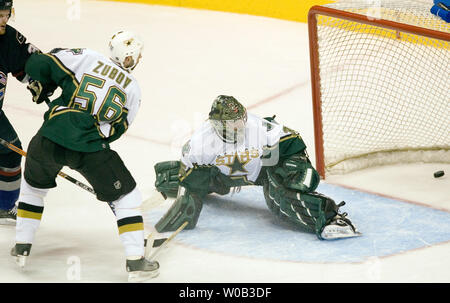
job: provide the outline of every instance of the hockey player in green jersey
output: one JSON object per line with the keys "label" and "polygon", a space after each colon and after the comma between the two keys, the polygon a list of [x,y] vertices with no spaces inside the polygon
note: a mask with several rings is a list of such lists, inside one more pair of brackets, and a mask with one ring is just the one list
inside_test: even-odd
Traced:
{"label": "hockey player in green jersey", "polygon": [[159,264],[144,257],[144,233],[143,220],[139,207],[143,201],[135,181],[118,154],[109,148],[110,143],[118,139],[124,133],[135,118],[140,105],[141,93],[138,83],[131,73],[139,62],[143,46],[142,40],[132,32],[120,31],[113,35],[109,42],[110,58],[87,48],[69,49],[55,49],[47,54],[32,54],[25,67],[26,72],[34,81],[29,86],[34,102],[40,103],[45,100],[48,92],[60,87],[62,91],[61,95],[50,103],[41,127],[29,143],[25,165],[24,178],[19,199],[16,230],[16,243],[11,252],[22,265],[29,254],[44,208],[44,199],[50,188],[56,187],[55,178],[64,165],[80,172],[93,187],[98,199],[109,203],[115,214],[120,237],[125,249],[127,269],[130,281],[151,278],[158,274]]}
{"label": "hockey player in green jersey", "polygon": [[214,100],[208,119],[192,136],[183,148],[181,160],[160,162],[155,165],[156,178],[155,187],[164,196],[177,197],[171,207],[155,226],[160,233],[174,230],[187,221],[187,230],[195,227],[201,211],[204,197],[212,193],[223,195],[228,194],[232,188],[250,185],[262,186],[267,206],[276,215],[307,231],[314,232],[319,239],[335,239],[359,236],[360,234],[345,213],[340,213],[338,209],[346,203],[337,204],[330,198],[315,191],[320,181],[319,174],[312,165],[307,155],[305,143],[297,132],[278,123],[272,118],[261,118],[247,112],[244,106],[231,96],[220,95]]}

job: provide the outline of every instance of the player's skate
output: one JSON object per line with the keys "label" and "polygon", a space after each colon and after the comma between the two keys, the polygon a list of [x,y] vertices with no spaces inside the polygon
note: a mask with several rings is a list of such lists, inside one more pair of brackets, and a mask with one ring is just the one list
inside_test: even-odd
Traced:
{"label": "player's skate", "polygon": [[15,257],[15,261],[17,265],[21,268],[25,268],[24,267],[26,263],[26,258],[29,256],[31,249],[32,244],[16,244],[11,250],[11,256]]}
{"label": "player's skate", "polygon": [[159,274],[159,263],[156,261],[150,261],[142,257],[139,259],[134,260],[130,259],[127,259],[126,264],[126,269],[129,274],[128,278],[128,282],[142,282],[158,276]]}
{"label": "player's skate", "polygon": [[[347,213],[338,214],[323,228],[321,233],[321,237],[326,240],[354,237],[360,236],[362,235],[356,228],[347,216]],[[342,202],[338,206],[342,206],[346,203]]]}
{"label": "player's skate", "polygon": [[17,206],[14,206],[14,207],[8,210],[4,210],[0,209],[0,225],[16,225],[17,210]]}

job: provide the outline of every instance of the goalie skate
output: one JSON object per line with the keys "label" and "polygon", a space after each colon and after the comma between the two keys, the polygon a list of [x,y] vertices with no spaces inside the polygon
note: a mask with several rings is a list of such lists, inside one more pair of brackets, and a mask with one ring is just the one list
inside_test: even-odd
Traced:
{"label": "goalie skate", "polygon": [[25,268],[26,260],[30,253],[32,244],[16,244],[11,250],[11,254],[15,259],[16,264],[21,268]]}
{"label": "goalie skate", "polygon": [[347,213],[337,214],[331,221],[331,222],[324,227],[321,234],[321,237],[326,240],[330,240],[344,238],[356,237],[362,235],[355,227],[351,222],[349,218],[346,217]]}
{"label": "goalie skate", "polygon": [[149,261],[143,257],[139,259],[133,260],[127,259],[126,264],[126,269],[129,274],[128,277],[128,282],[143,282],[150,279],[157,277],[159,274],[159,263],[156,261]]}

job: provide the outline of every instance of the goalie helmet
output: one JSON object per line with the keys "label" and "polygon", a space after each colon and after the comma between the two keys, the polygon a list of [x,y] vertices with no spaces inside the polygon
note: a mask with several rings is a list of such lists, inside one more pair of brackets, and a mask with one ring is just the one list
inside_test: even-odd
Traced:
{"label": "goalie helmet", "polygon": [[[111,60],[130,73],[134,69],[139,61],[144,46],[143,42],[135,33],[128,31],[119,31],[111,37],[109,42],[110,56]],[[131,56],[133,60],[131,66],[125,66],[125,59],[130,56]]]}
{"label": "goalie helmet", "polygon": [[247,112],[244,106],[231,96],[219,95],[213,102],[209,115],[209,119],[217,135],[224,141],[228,143],[237,143],[239,138],[243,138],[247,116]]}

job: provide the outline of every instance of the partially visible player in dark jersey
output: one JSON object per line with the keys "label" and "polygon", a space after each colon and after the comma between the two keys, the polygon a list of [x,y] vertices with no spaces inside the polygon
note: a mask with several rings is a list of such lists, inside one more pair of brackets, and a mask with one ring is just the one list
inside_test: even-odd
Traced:
{"label": "partially visible player in dark jersey", "polygon": [[[8,78],[8,74],[12,74],[16,79],[24,83],[28,83],[29,78],[24,71],[25,64],[31,53],[38,51],[36,47],[26,41],[25,37],[15,29],[7,24],[13,12],[13,0],[0,0],[0,137],[21,149],[21,143],[16,132],[6,116],[2,109],[3,105]],[[0,224],[5,224],[14,225],[16,221],[16,216],[17,208],[15,204],[19,196],[21,177],[21,155],[5,147],[0,146]]]}

